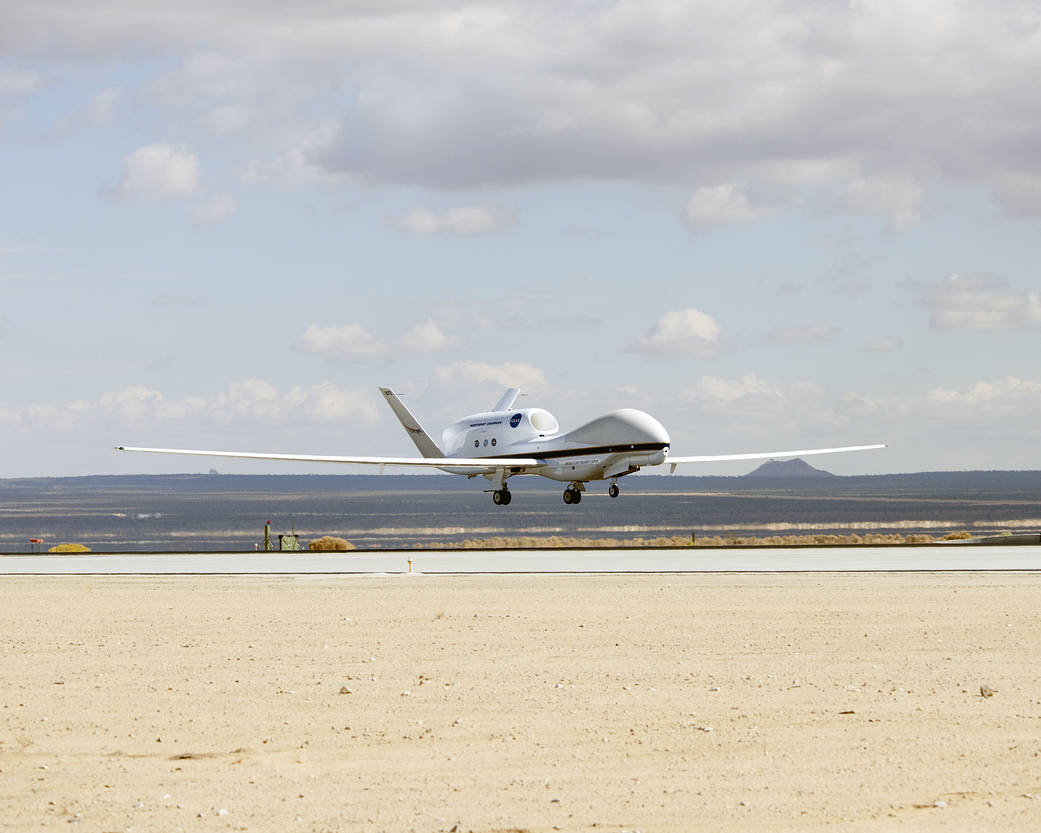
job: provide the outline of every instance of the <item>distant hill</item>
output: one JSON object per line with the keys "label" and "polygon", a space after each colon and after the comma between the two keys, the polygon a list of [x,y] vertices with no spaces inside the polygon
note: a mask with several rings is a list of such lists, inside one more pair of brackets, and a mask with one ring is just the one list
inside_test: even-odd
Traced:
{"label": "distant hill", "polygon": [[762,477],[779,478],[832,478],[838,475],[814,467],[800,458],[788,460],[770,460],[745,475],[746,478],[758,478]]}

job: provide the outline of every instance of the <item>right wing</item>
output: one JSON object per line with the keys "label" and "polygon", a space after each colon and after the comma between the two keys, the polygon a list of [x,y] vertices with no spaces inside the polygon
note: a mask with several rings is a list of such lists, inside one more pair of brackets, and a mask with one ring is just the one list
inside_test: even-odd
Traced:
{"label": "right wing", "polygon": [[888,447],[883,443],[866,445],[826,448],[781,451],[715,455],[708,455],[677,457],[668,456],[665,461],[670,465],[670,473],[674,473],[677,464],[766,459],[804,456],[833,453],[873,450]]}
{"label": "right wing", "polygon": [[419,467],[439,469],[473,469],[478,468],[492,472],[499,468],[530,468],[542,465],[542,461],[535,458],[448,458],[443,457],[429,458],[311,455],[272,453],[154,448],[119,446],[115,450],[125,451],[168,454],[310,462],[321,462],[364,465]]}

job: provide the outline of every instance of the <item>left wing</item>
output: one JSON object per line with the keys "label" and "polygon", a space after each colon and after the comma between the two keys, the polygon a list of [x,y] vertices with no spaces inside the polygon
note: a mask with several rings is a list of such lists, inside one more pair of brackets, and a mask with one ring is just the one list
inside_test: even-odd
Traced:
{"label": "left wing", "polygon": [[670,473],[674,473],[677,465],[687,463],[697,463],[780,458],[878,449],[888,447],[883,443],[866,445],[826,448],[750,453],[677,457],[669,456],[665,461],[670,464]]}
{"label": "left wing", "polygon": [[319,462],[364,465],[419,467],[441,469],[467,469],[480,468],[493,471],[499,468],[528,468],[542,465],[542,461],[535,458],[425,458],[311,455],[253,452],[198,450],[117,446],[116,450],[134,452],[277,460],[286,461]]}

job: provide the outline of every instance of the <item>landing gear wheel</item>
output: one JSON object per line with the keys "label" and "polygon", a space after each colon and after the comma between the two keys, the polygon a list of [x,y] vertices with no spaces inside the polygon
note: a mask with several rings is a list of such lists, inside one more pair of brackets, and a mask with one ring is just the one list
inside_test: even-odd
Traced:
{"label": "landing gear wheel", "polygon": [[564,491],[563,496],[563,501],[567,504],[572,504],[574,491],[569,487]]}
{"label": "landing gear wheel", "polygon": [[563,492],[563,499],[566,504],[577,504],[581,502],[582,496],[581,491],[571,486],[570,486]]}
{"label": "landing gear wheel", "polygon": [[619,488],[617,484],[611,484],[609,488],[608,493],[611,498],[617,498],[620,492]]}
{"label": "landing gear wheel", "polygon": [[493,503],[496,505],[509,505],[512,499],[512,496],[509,490],[505,489],[493,491]]}

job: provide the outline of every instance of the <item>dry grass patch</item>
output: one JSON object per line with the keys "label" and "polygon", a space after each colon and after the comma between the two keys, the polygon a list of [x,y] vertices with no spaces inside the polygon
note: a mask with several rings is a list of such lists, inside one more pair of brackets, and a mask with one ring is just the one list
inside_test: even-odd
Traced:
{"label": "dry grass patch", "polygon": [[347,551],[354,550],[355,546],[345,539],[339,537],[329,536],[324,536],[309,542],[308,549],[311,551]]}

